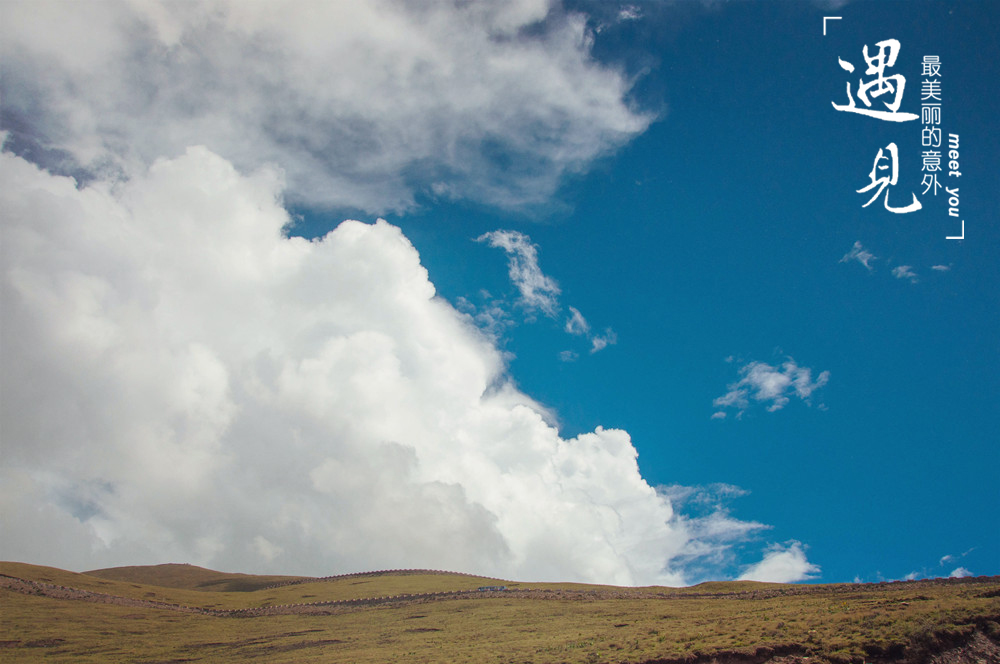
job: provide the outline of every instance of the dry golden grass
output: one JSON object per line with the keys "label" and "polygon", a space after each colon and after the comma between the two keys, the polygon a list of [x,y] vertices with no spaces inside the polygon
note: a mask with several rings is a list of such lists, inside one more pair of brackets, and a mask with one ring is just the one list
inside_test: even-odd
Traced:
{"label": "dry golden grass", "polygon": [[89,571],[86,575],[114,581],[127,581],[142,584],[148,584],[181,589],[228,591],[242,592],[259,589],[284,582],[303,580],[309,577],[283,576],[270,576],[224,573],[187,564],[162,564],[164,565],[120,567]]}
{"label": "dry golden grass", "polygon": [[[328,606],[329,614],[269,615],[251,618],[219,617],[159,608],[114,605],[30,595],[0,588],[0,660],[72,662],[260,661],[277,662],[405,662],[544,663],[643,662],[660,659],[709,661],[714,653],[754,653],[761,647],[811,657],[811,661],[862,662],[874,655],[904,655],[948,633],[957,641],[976,629],[1000,639],[1000,577],[987,579],[883,584],[807,586],[732,582],[677,589],[662,588],[628,589],[578,584],[506,584],[513,593],[354,607]],[[448,590],[466,590],[505,582],[460,575],[422,574],[346,577],[267,589],[237,591],[193,590],[189,587],[210,580],[217,587],[236,577],[249,589],[257,580],[204,570],[130,568],[114,581],[115,571],[101,571],[101,577],[15,563],[1,563],[0,574],[136,599],[149,599],[205,608],[240,608]]]}

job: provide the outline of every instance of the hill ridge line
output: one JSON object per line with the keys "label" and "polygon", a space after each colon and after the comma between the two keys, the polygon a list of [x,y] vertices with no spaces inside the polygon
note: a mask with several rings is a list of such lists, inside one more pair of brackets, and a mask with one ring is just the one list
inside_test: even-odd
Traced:
{"label": "hill ridge line", "polygon": [[[650,599],[693,600],[706,599],[757,600],[811,593],[809,586],[712,593],[673,593],[622,589],[617,592],[590,590],[515,589],[493,586],[471,589],[436,591],[424,593],[404,593],[383,596],[282,604],[234,609],[213,609],[116,595],[27,579],[0,573],[0,586],[23,594],[40,595],[56,599],[80,600],[98,603],[171,610],[223,617],[253,617],[269,615],[303,613],[312,608],[335,607],[360,607],[427,600],[488,598],[503,597],[527,599],[563,599],[569,596],[582,597],[595,597],[602,595],[608,599]],[[856,591],[852,584],[835,584],[827,587],[834,595]],[[325,579],[376,575],[379,571],[320,578]],[[970,577],[981,581],[999,577]],[[867,585],[889,585],[885,582]],[[970,582],[965,579],[952,581]],[[403,570],[414,573],[418,570]]]}
{"label": "hill ridge line", "polygon": [[[630,600],[652,600],[653,624],[660,628],[663,620],[703,615],[705,606],[693,605],[675,600],[729,600],[713,607],[729,606],[718,615],[741,616],[762,599],[769,613],[784,603],[784,596],[815,595],[816,602],[808,606],[817,609],[849,609],[872,624],[853,635],[849,651],[838,641],[840,632],[823,629],[820,637],[812,638],[821,623],[810,620],[786,633],[778,633],[784,622],[768,633],[764,628],[748,644],[732,638],[701,643],[699,648],[681,652],[679,640],[658,658],[651,651],[635,664],[775,664],[808,659],[827,664],[859,664],[864,661],[886,664],[958,664],[976,661],[1000,661],[1000,604],[996,604],[1000,576],[863,584],[776,585],[728,584],[697,589],[586,587],[515,588],[493,585],[470,589],[475,583],[464,581],[468,589],[268,604],[273,601],[315,598],[310,588],[288,592],[244,594],[233,590],[226,600],[215,592],[202,596],[186,588],[184,594],[143,594],[145,587],[126,581],[94,586],[86,575],[73,575],[56,578],[35,577],[16,568],[0,571],[0,589],[39,598],[25,607],[64,613],[72,601],[85,602],[72,610],[82,614],[98,612],[84,603],[110,605],[105,615],[113,620],[128,618],[148,618],[152,620],[195,620],[178,614],[195,614],[224,621],[205,629],[268,631],[272,616],[300,616],[306,620],[327,616],[332,620],[396,620],[414,613],[443,616],[467,610],[455,601],[493,598],[510,600],[486,604],[468,603],[469,611],[505,611],[514,616],[534,600],[557,600],[557,614],[563,601],[615,601],[617,606],[607,606],[601,615],[620,617],[618,606],[631,607]],[[904,611],[911,622],[937,616],[934,621],[912,623],[920,629],[898,631],[887,638],[877,636],[884,624],[874,622],[898,609]],[[408,569],[363,572],[308,579],[302,582],[411,574],[449,574],[441,571]],[[990,599],[978,603],[977,613],[949,609],[948,615],[923,600],[943,601],[954,597]],[[52,632],[44,631],[46,638],[23,641],[0,641],[0,649],[13,647],[30,648],[61,644],[63,639],[50,639]],[[268,646],[272,651],[345,642],[334,639]],[[389,583],[382,587],[377,583],[357,589],[366,593],[394,587],[421,589],[421,583]],[[224,627],[227,618],[261,618],[239,626]],[[606,634],[601,637],[612,651],[621,650],[620,641]],[[330,591],[335,596],[357,592],[347,583]],[[947,594],[935,594],[924,589],[931,586],[952,586]],[[594,646],[594,642],[571,641],[566,647]],[[832,627],[852,625],[857,619],[844,618]],[[436,629],[400,629],[404,632],[441,631]],[[92,591],[52,582],[81,584]],[[613,628],[629,628],[627,619]],[[161,611],[177,612],[174,619]],[[146,609],[140,615],[129,609]]]}
{"label": "hill ridge line", "polygon": [[[23,594],[44,596],[55,599],[77,600],[141,608],[153,608],[224,617],[249,617],[302,612],[291,609],[300,609],[342,606],[346,607],[408,602],[434,598],[439,599],[471,597],[481,598],[503,596],[516,592],[491,586],[489,590],[452,590],[423,593],[408,593],[375,597],[338,600],[326,600],[315,602],[279,604],[241,609],[211,609],[174,603],[127,597],[44,582],[25,579],[0,573],[0,586]],[[523,595],[536,591],[519,591]]]}
{"label": "hill ridge line", "polygon": [[476,574],[461,572],[415,568],[394,569],[347,573],[320,577],[310,577],[290,580],[262,587],[262,589],[268,589],[319,582],[324,582],[347,578],[394,575],[402,576],[424,574],[461,576],[501,581],[508,583],[515,583],[514,581]]}

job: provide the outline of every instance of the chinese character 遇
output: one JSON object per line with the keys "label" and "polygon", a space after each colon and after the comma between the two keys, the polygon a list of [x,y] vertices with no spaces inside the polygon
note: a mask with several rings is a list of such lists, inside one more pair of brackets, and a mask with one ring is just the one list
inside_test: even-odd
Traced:
{"label": "chinese character \u9047", "polygon": [[[898,177],[898,150],[895,143],[891,142],[885,147],[889,153],[888,157],[884,154],[883,149],[880,148],[869,176],[871,180],[870,184],[856,191],[858,193],[865,193],[878,185],[878,189],[873,196],[863,207],[870,205],[888,186],[896,184]],[[886,192],[884,205],[888,211],[895,213],[907,213],[920,210],[922,205],[913,193],[913,201],[910,205],[899,208],[892,208],[888,202],[888,192]],[[879,171],[883,171],[891,168],[891,175],[885,175],[877,177]],[[879,163],[884,159],[890,160],[890,165],[883,165]]]}
{"label": "chinese character \u9047", "polygon": [[[916,114],[898,112],[905,86],[905,77],[900,74],[885,77],[885,69],[894,65],[900,49],[900,42],[893,38],[876,43],[879,48],[878,55],[869,56],[868,45],[863,46],[863,55],[868,65],[865,75],[876,75],[875,79],[865,83],[863,79],[859,79],[858,96],[867,108],[858,108],[851,92],[851,83],[847,82],[847,93],[850,104],[844,105],[831,104],[838,111],[851,112],[893,122],[902,122],[918,119]],[[892,102],[883,102],[889,111],[872,110],[870,97],[878,97],[886,93],[893,93]],[[854,66],[850,63],[838,58],[838,62],[844,70],[854,73]]]}

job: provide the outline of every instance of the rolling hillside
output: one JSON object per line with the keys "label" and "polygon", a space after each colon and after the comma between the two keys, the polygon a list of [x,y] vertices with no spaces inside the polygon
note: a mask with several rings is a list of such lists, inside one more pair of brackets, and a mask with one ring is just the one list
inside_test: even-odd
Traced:
{"label": "rolling hillside", "polygon": [[105,662],[233,662],[251,660],[274,662],[443,662],[563,663],[626,662],[638,664],[805,662],[930,662],[956,664],[1000,661],[1000,577],[872,584],[790,585],[743,582],[710,583],[688,588],[627,588],[559,583],[522,583],[428,570],[398,570],[318,578],[229,574],[186,565],[113,568],[81,574],[20,563],[0,562],[0,658],[4,661]]}

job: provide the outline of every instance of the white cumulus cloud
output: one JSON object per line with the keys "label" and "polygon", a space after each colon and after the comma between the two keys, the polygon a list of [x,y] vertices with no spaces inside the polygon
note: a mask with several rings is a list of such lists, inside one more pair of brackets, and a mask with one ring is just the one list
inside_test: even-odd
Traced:
{"label": "white cumulus cloud", "polygon": [[949,576],[951,578],[962,578],[969,577],[973,576],[972,572],[964,567],[958,567],[951,572]]}
{"label": "white cumulus cloud", "polygon": [[[602,428],[570,438],[561,436],[549,411],[513,386],[497,343],[511,317],[489,294],[484,308],[441,300],[412,245],[396,226],[346,221],[313,242],[285,235],[292,220],[284,203],[374,212],[407,210],[422,198],[465,198],[513,210],[549,204],[563,177],[626,143],[653,120],[625,103],[631,81],[593,60],[586,20],[547,0],[448,3],[376,2],[64,2],[0,2],[4,151],[0,157],[0,254],[3,463],[0,467],[1,557],[77,569],[181,560],[228,570],[320,574],[405,566],[444,568],[513,578],[675,584],[718,574],[731,560],[733,545],[765,526],[735,519],[722,507],[684,515],[667,492],[644,481],[628,432]],[[525,236],[499,230],[486,237],[511,255],[511,275],[525,303],[555,318],[559,286],[537,268],[537,250]],[[616,341],[611,328],[585,334],[593,352]]]}
{"label": "white cumulus cloud", "polygon": [[[739,369],[741,378],[728,386],[728,392],[712,401],[716,408],[734,408],[738,417],[754,403],[764,404],[768,412],[774,412],[785,407],[793,397],[809,403],[813,393],[828,383],[830,373],[824,370],[813,380],[812,370],[806,367],[801,367],[791,357],[778,367],[762,362],[751,361]],[[727,411],[721,410],[713,413],[713,419],[724,419]]]}
{"label": "white cumulus cloud", "polygon": [[321,574],[402,566],[457,569],[512,578],[680,584],[710,564],[722,550],[760,525],[737,520],[718,510],[690,517],[677,512],[667,493],[649,486],[639,472],[635,449],[626,431],[602,429],[563,439],[542,407],[510,384],[500,352],[467,316],[439,298],[412,245],[395,226],[348,221],[315,242],[282,235],[290,217],[281,206],[282,174],[270,167],[245,175],[207,148],[191,148],[181,157],[159,160],[124,183],[95,182],[83,188],[7,152],[0,155],[0,209],[3,213],[2,314],[4,461],[0,474],[0,509],[5,517],[0,556],[77,569],[180,560],[231,570]]}
{"label": "white cumulus cloud", "polygon": [[795,540],[783,546],[775,545],[766,553],[762,560],[748,568],[738,579],[743,580],[779,583],[789,583],[806,580],[812,578],[820,572],[820,568],[816,565],[809,562],[801,544]]}

